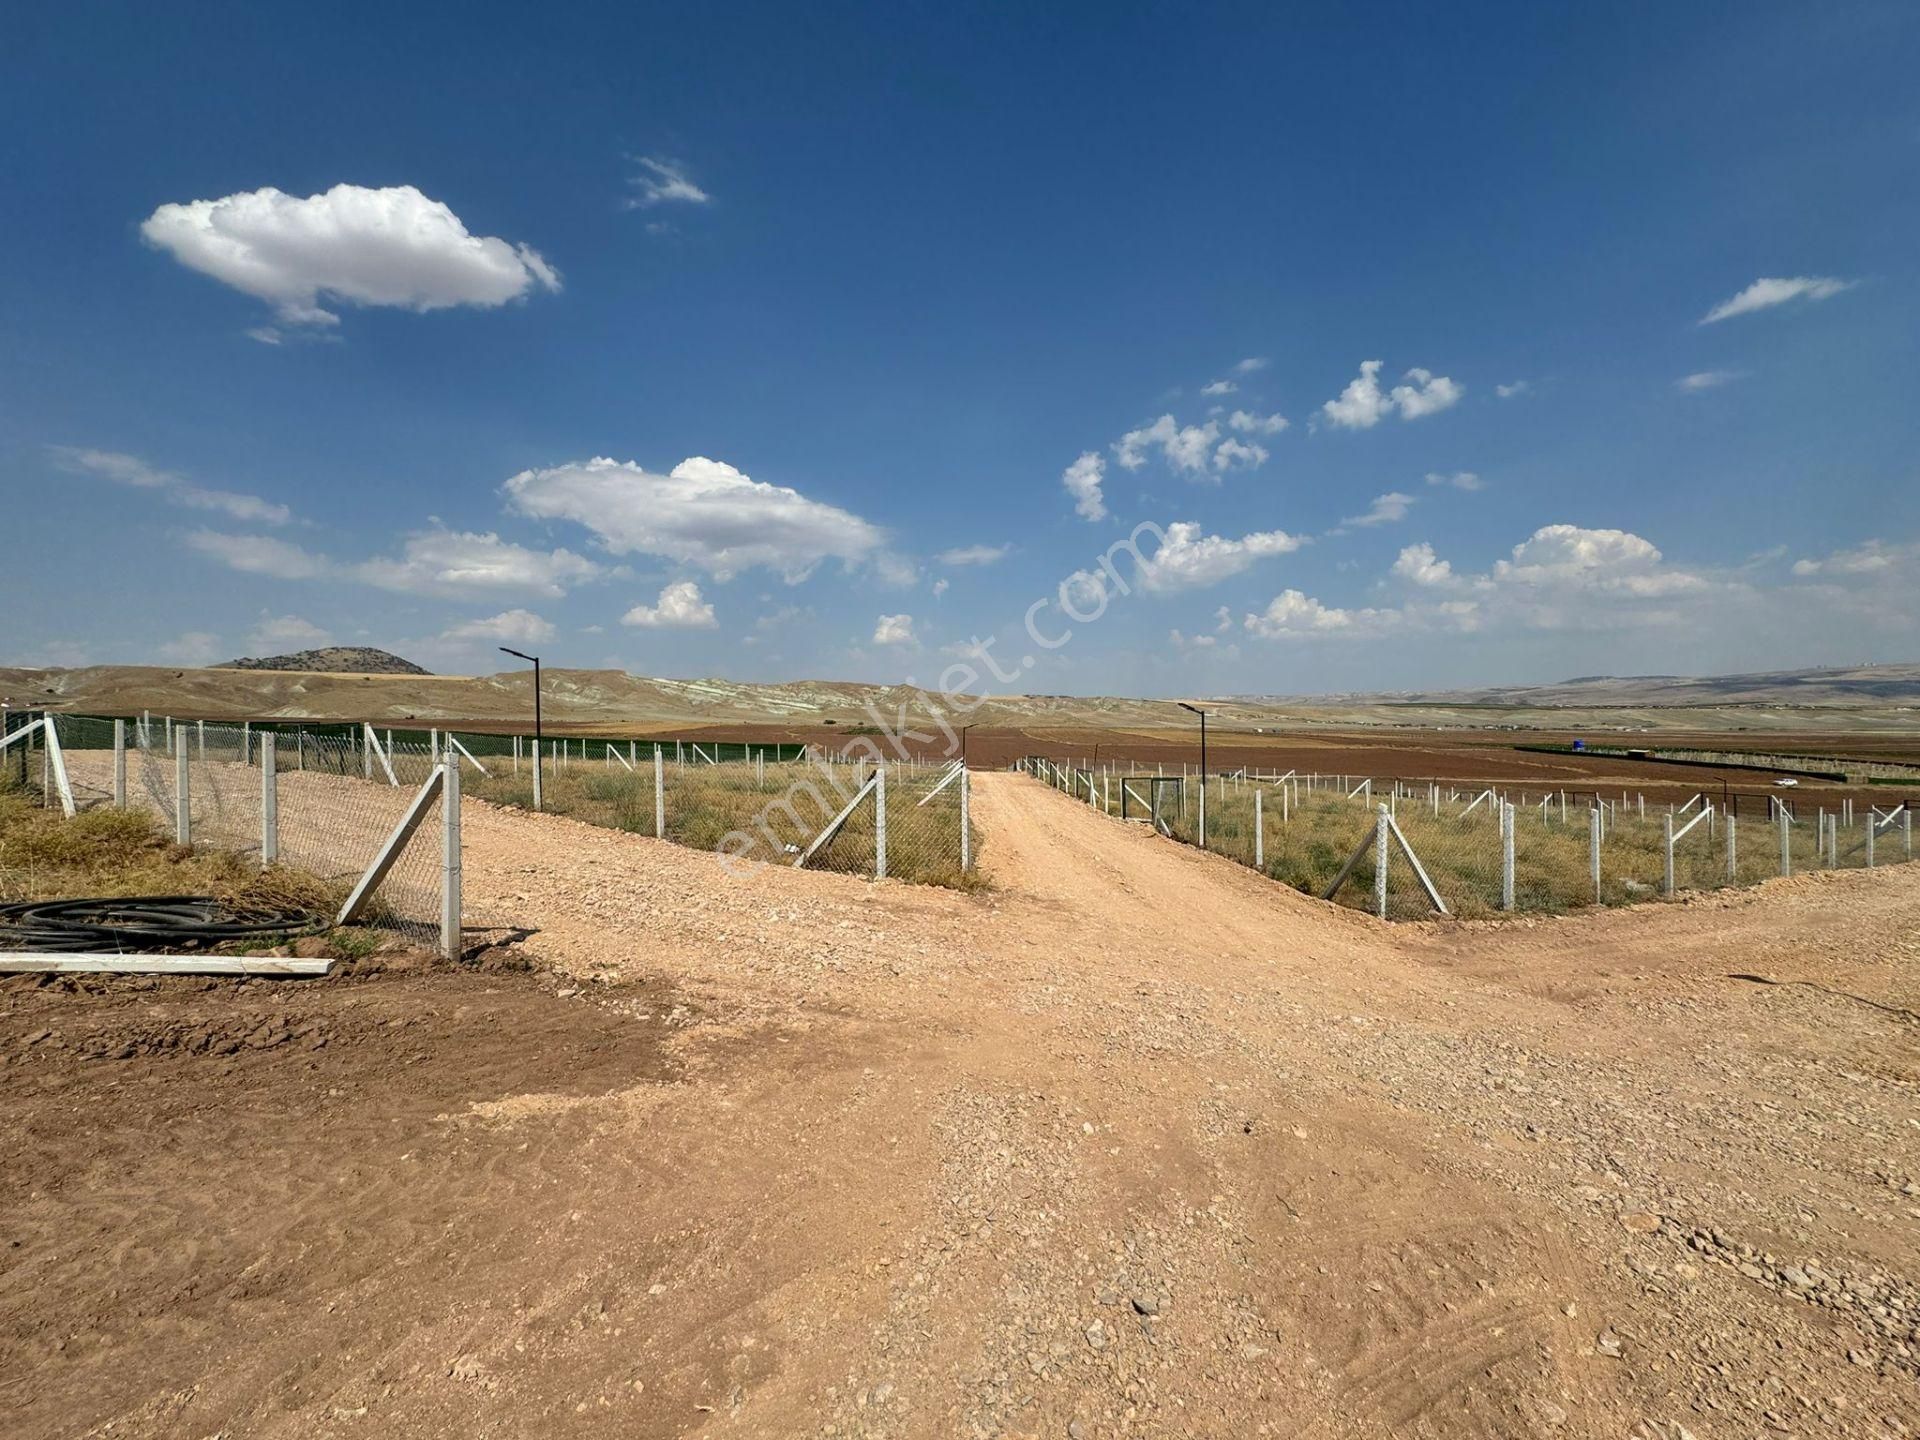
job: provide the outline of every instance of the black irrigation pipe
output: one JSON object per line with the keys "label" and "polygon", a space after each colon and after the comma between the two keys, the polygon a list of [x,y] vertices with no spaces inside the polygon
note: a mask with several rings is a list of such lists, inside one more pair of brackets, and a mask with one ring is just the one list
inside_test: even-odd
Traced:
{"label": "black irrigation pipe", "polygon": [[0,905],[0,948],[58,952],[82,952],[123,949],[193,949],[261,936],[310,931],[325,922],[305,909],[265,908],[236,911],[212,896],[81,898]]}

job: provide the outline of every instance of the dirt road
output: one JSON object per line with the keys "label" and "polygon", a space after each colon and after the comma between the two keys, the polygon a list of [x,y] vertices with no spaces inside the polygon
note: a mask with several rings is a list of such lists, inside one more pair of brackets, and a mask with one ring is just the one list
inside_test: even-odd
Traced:
{"label": "dirt road", "polygon": [[854,1436],[1912,1435],[1920,1412],[1920,986],[1915,969],[1920,870],[1808,877],[1693,903],[1536,924],[1385,928],[1111,820],[1021,777],[980,775],[974,805],[996,889],[981,896],[780,871],[730,881],[709,856],[565,821],[469,807],[466,880],[477,906],[528,916],[537,971],[385,971],[321,983],[1,988],[0,1425],[8,1435]]}

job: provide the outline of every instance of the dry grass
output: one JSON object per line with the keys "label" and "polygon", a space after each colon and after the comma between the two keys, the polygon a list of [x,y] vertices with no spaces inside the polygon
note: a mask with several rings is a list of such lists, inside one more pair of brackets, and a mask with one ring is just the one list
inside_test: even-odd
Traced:
{"label": "dry grass", "polygon": [[0,788],[0,903],[85,897],[211,895],[237,911],[299,907],[328,915],[343,899],[337,888],[286,866],[261,867],[244,857],[216,849],[189,850],[172,843],[151,813],[102,806],[84,811],[69,821],[57,809],[47,810],[17,789]]}
{"label": "dry grass", "polygon": [[[791,863],[858,788],[851,766],[837,766],[830,784],[817,766],[768,764],[760,777],[751,763],[669,767],[665,779],[665,838],[690,848],[716,851],[735,836],[728,853],[768,863]],[[923,807],[918,803],[939,776],[929,769],[905,768],[890,775],[888,798],[888,873],[892,878],[965,890],[980,890],[987,883],[978,870],[962,871],[958,861],[958,791],[951,786]],[[543,780],[543,801],[548,812],[641,835],[655,834],[654,780],[650,764],[635,771],[594,765],[547,773]],[[875,850],[874,806],[865,803],[809,862],[810,869],[870,874]],[[463,794],[518,808],[532,808],[531,775],[475,776],[463,781]],[[740,849],[740,836],[752,841],[750,849]],[[979,856],[978,830],[972,845]]]}
{"label": "dry grass", "polygon": [[[1604,834],[1601,850],[1602,880],[1597,900],[1592,877],[1588,811],[1531,806],[1516,809],[1514,913],[1560,913],[1596,904],[1615,905],[1662,898],[1664,875],[1664,813],[1620,813]],[[1459,802],[1444,802],[1437,817],[1424,799],[1400,799],[1396,819],[1452,914],[1470,919],[1500,916],[1500,846],[1497,820],[1486,804],[1462,817]],[[1327,792],[1305,792],[1284,822],[1278,791],[1269,786],[1263,800],[1265,874],[1306,893],[1321,896],[1374,824],[1373,804]],[[1733,874],[1728,874],[1725,819],[1717,815],[1710,829],[1704,822],[1675,844],[1675,885],[1678,892],[1754,884],[1779,874],[1779,831],[1772,825],[1748,819],[1736,831]],[[1208,849],[1253,865],[1254,787],[1215,781],[1208,788]],[[1418,918],[1432,911],[1396,846],[1389,870],[1388,913],[1392,918]],[[1354,908],[1370,909],[1374,903],[1372,859],[1363,860],[1335,899]],[[1198,843],[1198,807],[1190,786],[1184,815],[1170,789],[1166,819],[1176,839]],[[1820,868],[1813,823],[1789,830],[1793,872]],[[1842,836],[1840,866],[1851,869],[1865,864],[1859,822]],[[1906,860],[1902,835],[1892,832],[1879,840],[1877,862],[1886,865]]]}

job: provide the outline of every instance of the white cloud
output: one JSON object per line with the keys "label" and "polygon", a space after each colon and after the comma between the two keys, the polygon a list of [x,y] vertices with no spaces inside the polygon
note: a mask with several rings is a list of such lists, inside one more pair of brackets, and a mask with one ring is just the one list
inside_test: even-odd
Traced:
{"label": "white cloud", "polygon": [[1428,486],[1446,486],[1468,492],[1476,492],[1486,488],[1486,483],[1476,472],[1462,471],[1450,472],[1427,472],[1424,478]]}
{"label": "white cloud", "polygon": [[557,599],[569,586],[601,577],[605,568],[569,550],[538,551],[504,540],[494,533],[471,533],[437,529],[408,536],[400,558],[373,558],[352,568],[352,576],[376,587],[402,592],[455,598],[499,592],[529,592]]}
{"label": "white cloud", "polygon": [[1169,413],[1147,426],[1129,432],[1112,446],[1118,463],[1130,472],[1146,465],[1149,450],[1158,447],[1170,469],[1203,478],[1208,472],[1209,456],[1220,435],[1218,423],[1210,420],[1205,425],[1180,427]]}
{"label": "white cloud", "polygon": [[572,520],[593,531],[610,552],[652,554],[703,569],[722,581],[757,565],[778,572],[791,584],[805,579],[822,561],[835,557],[850,565],[871,557],[884,541],[882,530],[851,512],[807,498],[793,489],[755,481],[728,464],[693,456],[662,476],[633,463],[601,458],[545,469],[523,471],[503,486],[513,508],[531,517]]}
{"label": "white cloud", "polygon": [[558,598],[572,585],[605,575],[605,567],[564,549],[543,552],[505,541],[493,533],[468,533],[437,529],[409,536],[399,558],[385,557],[344,564],[273,537],[231,534],[201,528],[184,537],[189,547],[238,571],[285,579],[342,578],[398,592],[458,599],[507,592],[528,592]]}
{"label": "white cloud", "polygon": [[623,615],[622,623],[629,626],[660,629],[709,629],[718,627],[713,605],[704,600],[698,584],[692,581],[679,581],[667,585],[661,592],[655,606],[636,605]]}
{"label": "white cloud", "polygon": [[203,529],[190,532],[185,538],[189,547],[240,572],[266,575],[284,579],[310,579],[328,572],[329,564],[325,557],[311,554],[295,544],[266,536],[235,535]]}
{"label": "white cloud", "polygon": [[1306,543],[1302,538],[1278,531],[1252,533],[1236,539],[1204,535],[1198,522],[1176,522],[1166,527],[1164,542],[1138,567],[1141,586],[1150,591],[1166,593],[1209,586],[1248,569],[1260,559],[1293,552]]}
{"label": "white cloud", "polygon": [[1728,370],[1708,370],[1687,375],[1675,382],[1676,388],[1684,393],[1695,393],[1720,387],[1743,378],[1745,372]]}
{"label": "white cloud", "polygon": [[1340,396],[1322,405],[1322,412],[1332,424],[1345,428],[1369,429],[1395,410],[1403,420],[1417,419],[1449,408],[1463,396],[1465,387],[1444,376],[1436,376],[1422,366],[1406,371],[1405,382],[1384,392],[1378,378],[1383,362],[1376,360],[1362,361],[1359,375],[1347,385]]}
{"label": "white cloud", "polygon": [[1213,463],[1215,469],[1223,472],[1237,467],[1247,469],[1257,468],[1270,457],[1266,448],[1256,443],[1246,442],[1230,437],[1220,442],[1214,454]]}
{"label": "white cloud", "polygon": [[1495,388],[1497,396],[1503,399],[1516,397],[1529,392],[1532,388],[1530,380],[1521,379],[1509,383],[1497,384]]}
{"label": "white cloud", "polygon": [[1101,489],[1104,476],[1104,460],[1097,452],[1089,451],[1083,453],[1062,472],[1062,484],[1074,499],[1077,513],[1091,521],[1100,520],[1108,514]]}
{"label": "white cloud", "polygon": [[1210,634],[1187,636],[1180,630],[1176,628],[1169,632],[1169,641],[1177,649],[1210,649],[1217,646],[1217,637]]}
{"label": "white cloud", "polygon": [[1823,576],[1837,578],[1884,577],[1910,567],[1920,567],[1920,542],[1901,544],[1886,542],[1876,538],[1867,541],[1857,547],[1838,551],[1821,558],[1803,558],[1793,563],[1792,572],[1797,577]]}
{"label": "white cloud", "polygon": [[1247,434],[1276,435],[1288,428],[1290,422],[1278,412],[1263,416],[1237,409],[1229,415],[1227,423],[1232,430]]}
{"label": "white cloud", "polygon": [[1416,497],[1400,492],[1389,492],[1374,498],[1365,514],[1344,519],[1340,523],[1342,527],[1368,527],[1397,522],[1404,519],[1412,505],[1416,503]]}
{"label": "white cloud", "polygon": [[920,572],[918,565],[910,558],[890,551],[882,551],[875,555],[873,562],[875,575],[883,584],[896,588],[909,588],[918,583]]}
{"label": "white cloud", "polygon": [[1770,277],[1758,279],[1735,295],[1710,310],[1699,323],[1705,325],[1801,299],[1812,302],[1828,299],[1851,288],[1855,282],[1824,276],[1801,276],[1788,278]]}
{"label": "white cloud", "polygon": [[1287,589],[1272,600],[1263,612],[1245,614],[1242,625],[1250,633],[1264,639],[1291,639],[1376,633],[1389,627],[1399,619],[1395,612],[1369,609],[1352,610],[1330,607],[1296,589]]}
{"label": "white cloud", "polygon": [[633,157],[637,172],[629,178],[629,184],[634,193],[626,200],[626,208],[644,208],[664,203],[708,204],[713,197],[690,179],[683,163],[662,157]]}
{"label": "white cloud", "polygon": [[208,632],[190,631],[182,634],[175,639],[160,645],[157,650],[158,657],[170,663],[190,667],[210,666],[221,654],[222,650],[218,637]]}
{"label": "white cloud", "polygon": [[895,614],[879,616],[872,638],[873,643],[883,645],[913,645],[918,642],[913,630],[913,618],[906,614]]}
{"label": "white cloud", "polygon": [[474,642],[531,644],[550,640],[557,633],[552,623],[527,610],[517,608],[483,619],[476,619],[456,624],[443,632],[441,639],[450,642]]}
{"label": "white cloud", "polygon": [[1393,574],[1416,585],[1431,588],[1444,587],[1451,584],[1454,578],[1450,563],[1437,558],[1433,546],[1426,541],[1403,547],[1392,568]]}
{"label": "white cloud", "polygon": [[1708,584],[1702,577],[1666,566],[1661,552],[1649,541],[1633,533],[1615,529],[1590,529],[1564,523],[1540,527],[1525,541],[1513,548],[1510,559],[1496,562],[1490,576],[1495,585],[1567,590],[1641,598],[1656,598],[1706,589]]}
{"label": "white cloud", "polygon": [[560,276],[535,250],[495,237],[471,235],[453,210],[410,186],[374,189],[344,184],[302,200],[272,188],[159,207],[140,227],[144,238],[185,265],[270,304],[283,324],[331,326],[339,319],[320,302],[396,307],[422,312],[459,306],[498,307],[538,289],[558,291]]}
{"label": "white cloud", "polygon": [[936,558],[942,564],[954,567],[991,565],[1006,557],[1012,545],[1004,543],[999,545],[979,544],[957,547],[941,552]]}
{"label": "white cloud", "polygon": [[1226,605],[1222,605],[1216,610],[1215,627],[1215,632],[1224,633],[1232,628],[1232,618],[1230,608]]}
{"label": "white cloud", "polygon": [[330,633],[321,627],[299,616],[264,617],[247,636],[247,644],[250,651],[263,654],[279,654],[327,646],[333,641]]}
{"label": "white cloud", "polygon": [[252,495],[204,488],[188,482],[183,476],[154,467],[133,455],[80,447],[50,446],[56,464],[67,473],[96,475],[132,487],[157,490],[170,503],[188,508],[217,511],[239,521],[277,525],[286,523],[293,517],[288,507]]}
{"label": "white cloud", "polygon": [[935,599],[945,594],[950,587],[950,583],[944,576],[935,580],[930,588]]}
{"label": "white cloud", "polygon": [[1228,395],[1236,392],[1238,388],[1236,383],[1227,379],[1216,379],[1203,386],[1200,393],[1207,397],[1214,397]]}
{"label": "white cloud", "polygon": [[1271,359],[1264,357],[1249,357],[1237,362],[1234,368],[1237,373],[1244,374],[1250,374],[1265,370],[1271,365]]}

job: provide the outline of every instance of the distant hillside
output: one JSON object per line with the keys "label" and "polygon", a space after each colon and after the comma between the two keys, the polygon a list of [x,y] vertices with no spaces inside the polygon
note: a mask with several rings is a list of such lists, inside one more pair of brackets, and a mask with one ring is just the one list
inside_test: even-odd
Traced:
{"label": "distant hillside", "polygon": [[1499,707],[1767,705],[1854,705],[1876,703],[1912,704],[1920,701],[1920,664],[1885,664],[1693,677],[1668,675],[1584,676],[1552,684],[1315,698],[1350,704],[1490,705]]}
{"label": "distant hillside", "polygon": [[212,668],[228,669],[368,674],[430,675],[432,671],[378,648],[349,646],[330,646],[275,656],[239,658]]}

